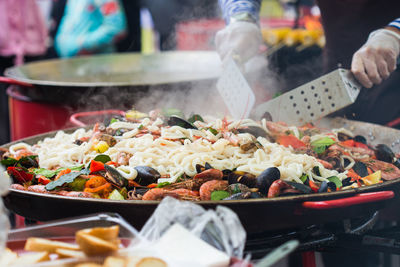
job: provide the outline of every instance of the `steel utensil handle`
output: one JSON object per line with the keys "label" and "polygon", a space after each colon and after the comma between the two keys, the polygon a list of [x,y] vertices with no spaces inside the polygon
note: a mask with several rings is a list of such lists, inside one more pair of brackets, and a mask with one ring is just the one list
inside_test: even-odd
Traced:
{"label": "steel utensil handle", "polygon": [[35,86],[29,83],[24,82],[12,79],[13,78],[3,77],[5,76],[0,76],[0,83],[3,83],[11,85],[17,85],[25,87],[31,87],[31,88]]}
{"label": "steel utensil handle", "polygon": [[81,112],[73,114],[70,118],[70,122],[76,126],[83,127],[87,126],[86,125],[86,124],[78,119],[79,118],[95,116],[102,115],[114,114],[118,115],[125,116],[125,112],[121,110],[117,110],[112,109],[108,110],[90,111],[85,112]]}
{"label": "steel utensil handle", "polygon": [[377,192],[364,193],[358,194],[352,197],[345,198],[325,201],[307,201],[302,203],[302,207],[307,209],[318,210],[325,210],[337,208],[342,208],[351,206],[355,205],[381,201],[392,199],[395,195],[393,191],[381,191]]}

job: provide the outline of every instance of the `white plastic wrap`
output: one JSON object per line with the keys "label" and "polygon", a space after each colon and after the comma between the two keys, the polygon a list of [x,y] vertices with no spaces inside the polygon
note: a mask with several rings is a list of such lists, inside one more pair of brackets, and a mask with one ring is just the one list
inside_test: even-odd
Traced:
{"label": "white plastic wrap", "polygon": [[[2,254],[4,250],[6,241],[7,241],[7,237],[10,227],[9,221],[8,219],[8,215],[3,204],[2,198],[0,197],[0,250],[0,254]],[[5,172],[4,168],[0,166],[0,196],[5,196],[4,195],[8,192],[8,189],[10,185],[10,181],[9,177],[5,173]]]}
{"label": "white plastic wrap", "polygon": [[219,250],[224,252],[231,257],[235,257],[241,259],[243,256],[243,252],[246,239],[246,233],[239,219],[235,213],[228,208],[221,206],[217,206],[216,210],[206,210],[199,205],[192,202],[180,201],[173,198],[167,197],[160,203],[155,211],[140,232],[140,236],[151,242],[157,241],[173,224],[178,223],[183,226],[193,234]]}

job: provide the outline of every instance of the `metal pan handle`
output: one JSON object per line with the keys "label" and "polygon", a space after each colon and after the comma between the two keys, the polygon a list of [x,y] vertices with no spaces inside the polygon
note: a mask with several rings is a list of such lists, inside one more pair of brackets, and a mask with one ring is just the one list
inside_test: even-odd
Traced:
{"label": "metal pan handle", "polygon": [[108,110],[92,111],[85,112],[81,112],[73,114],[70,118],[70,122],[76,126],[83,127],[87,126],[86,125],[85,123],[79,120],[79,118],[89,117],[101,115],[107,115],[111,114],[125,116],[125,112],[121,110],[117,110],[112,109]]}
{"label": "metal pan handle", "polygon": [[378,192],[362,193],[351,197],[332,200],[324,201],[307,201],[302,203],[302,207],[307,209],[318,210],[325,210],[337,208],[342,208],[351,206],[359,204],[363,204],[367,203],[376,202],[392,199],[395,195],[393,191],[380,191]]}
{"label": "metal pan handle", "polygon": [[11,85],[17,85],[25,87],[29,87],[33,88],[35,86],[29,83],[24,82],[12,79],[13,78],[3,77],[5,76],[0,76],[0,83],[3,83]]}

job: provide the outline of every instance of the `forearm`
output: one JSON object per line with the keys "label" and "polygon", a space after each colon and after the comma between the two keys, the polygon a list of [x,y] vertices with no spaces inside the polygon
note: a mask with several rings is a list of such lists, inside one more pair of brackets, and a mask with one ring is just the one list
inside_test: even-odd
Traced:
{"label": "forearm", "polygon": [[237,14],[244,13],[246,13],[250,14],[257,22],[259,19],[259,14],[261,2],[261,0],[219,0],[219,4],[221,8],[223,15],[224,19],[228,25],[231,17]]}

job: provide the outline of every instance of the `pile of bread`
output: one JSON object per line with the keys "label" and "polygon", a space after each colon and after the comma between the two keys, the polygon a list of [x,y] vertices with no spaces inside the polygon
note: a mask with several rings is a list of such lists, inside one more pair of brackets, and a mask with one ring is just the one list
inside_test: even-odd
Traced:
{"label": "pile of bread", "polygon": [[[28,238],[25,244],[24,252],[18,254],[7,248],[0,257],[0,266],[27,266],[35,264],[46,266],[54,266],[45,264],[53,262],[57,266],[92,267],[150,267],[166,267],[167,265],[161,258],[151,257],[122,256],[118,253],[121,247],[121,241],[119,238],[119,226],[90,228],[77,231],[75,237],[75,243],[70,243],[35,237]],[[69,261],[63,259],[76,259]]]}

